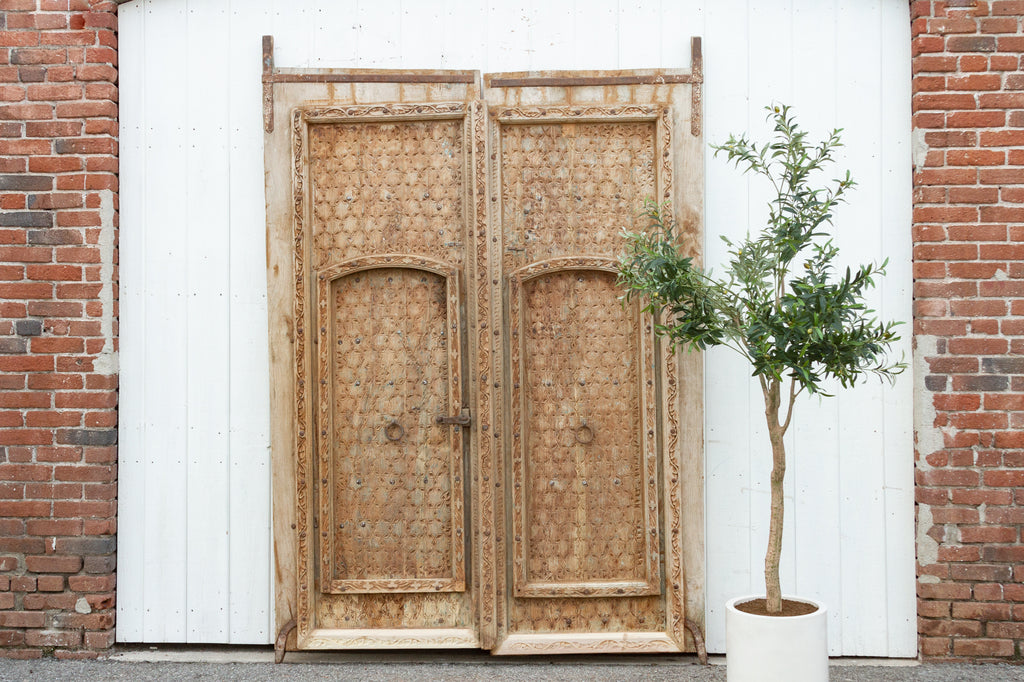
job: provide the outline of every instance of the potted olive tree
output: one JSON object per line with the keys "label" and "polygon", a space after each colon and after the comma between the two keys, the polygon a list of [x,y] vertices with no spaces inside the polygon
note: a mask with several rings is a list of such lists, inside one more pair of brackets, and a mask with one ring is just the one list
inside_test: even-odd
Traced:
{"label": "potted olive tree", "polygon": [[848,171],[843,178],[822,182],[817,178],[841,142],[839,129],[817,144],[810,144],[785,105],[766,108],[775,130],[766,144],[757,144],[740,135],[713,149],[744,171],[765,177],[774,190],[763,229],[735,243],[726,239],[730,256],[722,277],[698,267],[680,251],[670,210],[650,200],[644,203],[647,231],[626,233],[627,250],[620,260],[619,282],[627,300],[640,296],[643,307],[660,321],[655,330],[675,347],[696,350],[725,345],[747,359],[762,390],[772,460],[769,537],[765,561],[766,595],[732,600],[727,607],[727,659],[729,680],[827,680],[826,614],[824,606],[811,601],[783,598],[779,571],[783,534],[783,484],[786,465],[785,434],[790,426],[797,399],[802,393],[824,395],[830,383],[849,388],[863,376],[873,374],[890,380],[905,368],[903,363],[887,360],[886,351],[898,338],[892,329],[899,323],[878,321],[865,303],[865,293],[884,272],[885,262],[837,272],[835,262],[839,251],[827,234],[834,210],[854,184]]}

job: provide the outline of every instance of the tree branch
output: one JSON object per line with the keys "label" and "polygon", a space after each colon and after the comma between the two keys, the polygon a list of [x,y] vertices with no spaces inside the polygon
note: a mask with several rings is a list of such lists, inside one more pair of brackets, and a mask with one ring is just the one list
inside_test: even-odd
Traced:
{"label": "tree branch", "polygon": [[797,382],[795,378],[791,378],[790,387],[789,403],[787,408],[786,417],[782,427],[782,431],[783,435],[787,431],[792,417],[795,400],[800,391],[804,388],[801,386],[799,392],[796,388]]}

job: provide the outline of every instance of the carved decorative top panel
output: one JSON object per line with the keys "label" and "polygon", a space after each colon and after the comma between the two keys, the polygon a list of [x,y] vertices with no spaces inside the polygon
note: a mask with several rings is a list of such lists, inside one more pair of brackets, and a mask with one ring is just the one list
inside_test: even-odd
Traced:
{"label": "carved decorative top panel", "polygon": [[461,263],[464,226],[466,161],[463,119],[411,120],[336,122],[317,123],[309,127],[309,170],[312,198],[312,266],[318,269],[339,261],[370,253],[406,253],[431,256],[454,264]]}
{"label": "carved decorative top panel", "polygon": [[583,254],[615,257],[622,250],[621,227],[632,224],[640,199],[657,196],[655,121],[574,122],[555,121],[500,125],[501,173],[501,221],[504,237],[504,265],[506,272],[525,264],[554,257]]}

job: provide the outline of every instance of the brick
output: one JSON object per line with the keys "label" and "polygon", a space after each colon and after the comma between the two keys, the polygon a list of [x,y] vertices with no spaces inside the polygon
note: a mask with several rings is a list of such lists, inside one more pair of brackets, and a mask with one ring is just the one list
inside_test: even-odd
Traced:
{"label": "brick", "polygon": [[10,581],[10,590],[17,592],[34,592],[36,589],[36,578],[29,576],[19,576],[17,577],[12,577]]}
{"label": "brick", "polygon": [[42,659],[42,650],[37,648],[35,649],[22,649],[9,648],[5,649],[0,649],[0,657],[23,660]]}
{"label": "brick", "polygon": [[28,243],[35,245],[75,245],[82,244],[82,235],[80,231],[71,229],[50,228],[45,230],[29,230],[28,235]]}
{"label": "brick", "polygon": [[77,426],[81,423],[81,414],[76,412],[66,411],[34,411],[26,412],[25,421],[25,426],[32,427],[44,427]]}
{"label": "brick", "polygon": [[963,620],[941,620],[919,619],[919,623],[918,630],[920,634],[932,636],[943,635],[955,636],[976,637],[981,635],[983,631],[983,627],[981,623],[975,621]]}
{"label": "brick", "polygon": [[0,630],[0,647],[13,647],[22,646],[24,643],[24,632],[16,630]]}
{"label": "brick", "polygon": [[962,76],[955,76],[947,79],[947,89],[951,91],[992,91],[999,90],[1002,85],[1002,76],[999,74],[973,74]]}
{"label": "brick", "polygon": [[15,333],[19,336],[38,336],[43,333],[43,323],[37,319],[19,319],[14,324]]}
{"label": "brick", "polygon": [[958,619],[965,619],[985,621],[1002,620],[1009,620],[1011,616],[1011,605],[1007,604],[997,604],[973,602],[954,602],[952,605],[952,617]]}
{"label": "brick", "polygon": [[86,647],[93,649],[106,649],[112,647],[115,641],[114,630],[100,632],[92,631],[88,631],[84,633],[84,643]]}
{"label": "brick", "polygon": [[948,562],[975,562],[981,559],[981,550],[976,546],[955,546],[943,545],[938,548],[938,560],[943,563]]}
{"label": "brick", "polygon": [[81,194],[75,193],[54,193],[52,194],[31,194],[26,196],[26,206],[31,209],[45,209],[50,210],[55,209],[80,208],[83,203],[83,198]]}
{"label": "brick", "polygon": [[[81,281],[83,273],[81,267],[76,265],[65,265],[30,265],[25,270],[25,278],[30,280],[51,281],[73,281],[71,282]],[[62,240],[68,240],[74,238],[81,238],[81,234],[76,231],[68,231],[68,235],[61,237]],[[994,276],[994,272],[988,277]]]}
{"label": "brick", "polygon": [[973,20],[964,18],[939,18],[928,21],[928,31],[931,33],[943,34],[952,33],[973,33],[977,31],[978,24]]}
{"label": "brick", "polygon": [[[986,471],[984,475],[984,484],[988,486],[997,487],[1024,487],[1024,470],[995,470],[991,471]],[[998,540],[1002,542],[1007,542],[1011,540]]]}
{"label": "brick", "polygon": [[1006,431],[994,433],[994,446],[1001,448],[1024,448],[1024,432],[1018,431]]}
{"label": "brick", "polygon": [[1024,358],[1010,357],[1001,357],[999,358],[984,358],[982,361],[982,372],[1006,374],[1024,374]]}
{"label": "brick", "polygon": [[979,412],[981,413],[967,413],[955,414],[950,418],[949,423],[956,428],[961,429],[991,430],[996,429],[1004,429],[1008,427],[1008,420],[1006,414],[998,412],[992,413]]}
{"label": "brick", "polygon": [[[1004,316],[1007,311],[1007,303],[1002,300],[989,300],[968,299],[964,300],[953,300],[949,302],[950,310],[953,315],[971,317],[994,316]],[[967,291],[951,291],[947,289],[936,292],[944,296],[973,296],[977,294],[977,285],[970,283]],[[969,283],[960,283],[961,287]]]}
{"label": "brick", "polygon": [[25,559],[27,569],[33,572],[40,573],[76,573],[82,569],[82,557],[76,556],[60,556],[46,555],[44,556],[29,556]]}
{"label": "brick", "polygon": [[1008,343],[1006,339],[1000,338],[975,337],[973,338],[958,338],[949,340],[949,352],[953,354],[980,355],[994,355],[1007,353],[1008,347]]}
{"label": "brick", "polygon": [[987,526],[960,527],[961,542],[966,543],[1005,543],[1016,542],[1018,538],[1018,532],[1016,528],[1005,526]]}
{"label": "brick", "polygon": [[978,180],[983,184],[1020,184],[1024,183],[1024,168],[983,168],[978,170]]}
{"label": "brick", "polygon": [[[55,659],[62,660],[95,660],[100,657],[100,653],[96,651],[92,651],[76,649],[77,650],[63,649],[56,649],[53,654]],[[90,633],[84,633],[86,636]]]}
{"label": "brick", "polygon": [[48,191],[52,188],[53,182],[53,178],[45,175],[5,174],[0,176],[0,191]]}
{"label": "brick", "polygon": [[84,562],[83,569],[86,573],[93,574],[111,574],[116,568],[116,556],[111,555],[107,556],[90,556],[84,557]]}
{"label": "brick", "polygon": [[83,160],[77,157],[59,156],[36,156],[29,159],[29,170],[38,173],[58,173],[81,170],[84,166]]}
{"label": "brick", "polygon": [[112,445],[117,442],[117,433],[116,429],[67,429],[58,431],[57,436],[57,442],[62,444],[86,446],[101,446]]}
{"label": "brick", "polygon": [[116,143],[112,138],[106,137],[98,137],[96,138],[65,138],[57,139],[54,143],[54,151],[58,154],[116,154],[117,150]]}
{"label": "brick", "polygon": [[26,645],[40,647],[76,647],[81,645],[82,639],[82,632],[77,630],[28,630],[26,633]]}
{"label": "brick", "polygon": [[912,105],[913,111],[938,110],[963,110],[976,108],[975,99],[973,95],[965,93],[944,93],[940,94],[920,93],[913,97]]}
{"label": "brick", "polygon": [[80,100],[83,96],[83,85],[75,83],[38,83],[27,86],[27,99],[31,101],[43,101],[50,102],[64,100]]}
{"label": "brick", "polygon": [[94,45],[96,41],[96,34],[91,31],[51,31],[42,33],[40,41],[42,45],[72,45],[83,46]]}
{"label": "brick", "polygon": [[1006,124],[1006,113],[1001,111],[956,111],[949,114],[947,120],[948,126],[954,128],[972,128],[1001,127]]}
{"label": "brick", "polygon": [[930,73],[953,72],[957,70],[958,63],[956,56],[942,55],[922,55],[913,58],[912,62],[915,73]]}
{"label": "brick", "polygon": [[[990,57],[990,62],[989,69],[993,71],[1015,71],[1019,69],[1020,60],[1017,55],[1003,55],[997,54]],[[1010,112],[1012,117],[1014,112]]]}
{"label": "brick", "polygon": [[63,553],[87,555],[110,555],[116,551],[116,539],[112,536],[105,537],[66,537],[57,539],[55,543],[56,551]]}
{"label": "brick", "polygon": [[67,613],[57,613],[52,616],[55,627],[68,628],[83,628],[91,630],[107,630],[113,627],[114,623],[114,614],[111,612],[97,612],[89,614]]}
{"label": "brick", "polygon": [[[79,119],[97,117],[117,118],[118,109],[116,103],[107,101],[84,101],[82,102],[57,102],[54,108],[57,118],[68,118]],[[0,118],[2,118],[2,107],[0,107]],[[26,105],[10,105],[14,106],[28,106]],[[43,118],[39,116],[30,118]]]}
{"label": "brick", "polygon": [[22,338],[8,338],[0,337],[0,354],[19,354],[27,352],[27,340]]}
{"label": "brick", "polygon": [[[43,517],[49,515],[51,508],[51,503],[44,500],[0,500],[0,512],[9,517]],[[0,544],[7,542],[0,540]]]}
{"label": "brick", "polygon": [[0,226],[25,227],[51,227],[54,223],[54,214],[46,211],[8,211],[4,212],[0,212]]}
{"label": "brick", "polygon": [[[41,538],[23,537],[6,537],[0,539],[0,551],[24,554],[35,553],[41,553],[46,549]],[[31,589],[35,590],[34,585]]]}
{"label": "brick", "polygon": [[64,63],[66,59],[66,52],[58,48],[20,48],[12,49],[10,53],[10,63],[17,65],[58,64]]}
{"label": "brick", "polygon": [[977,638],[965,639],[961,638],[953,638],[953,652],[955,656],[974,657],[1012,657],[1015,653],[1014,641],[1007,639]]}
{"label": "brick", "polygon": [[953,166],[995,166],[1003,164],[1006,158],[1005,152],[999,150],[987,149],[969,149],[965,150],[951,149],[946,152],[946,164]]}
{"label": "brick", "polygon": [[0,627],[40,628],[44,627],[45,621],[44,613],[23,611],[8,611],[6,612],[0,612]]}
{"label": "brick", "polygon": [[[934,222],[939,223],[962,222],[976,222],[978,218],[978,207],[942,205],[943,206],[920,206],[914,209],[913,214],[915,222]],[[950,165],[979,165],[977,164],[957,164],[950,162]]]}
{"label": "brick", "polygon": [[113,575],[103,576],[92,575],[86,576],[78,575],[80,576],[68,576],[67,580],[69,589],[78,592],[88,593],[89,592],[108,592],[115,588],[115,579]]}
{"label": "brick", "polygon": [[114,480],[114,470],[112,467],[100,466],[88,466],[79,465],[75,466],[56,466],[54,472],[55,480],[62,481],[83,481],[106,482]]}
{"label": "brick", "polygon": [[1002,562],[1020,564],[1024,559],[1024,546],[985,546],[981,548],[982,556],[982,560],[993,562]]}
{"label": "brick", "polygon": [[925,260],[942,260],[946,261],[957,260],[973,260],[977,259],[979,252],[978,247],[972,244],[934,244],[920,245],[914,246],[914,254],[915,258]]}
{"label": "brick", "polygon": [[921,654],[925,657],[941,657],[946,656],[950,653],[952,640],[947,637],[927,637],[921,636],[919,640]]}
{"label": "brick", "polygon": [[994,637],[1004,637],[1016,639],[1024,639],[1024,623],[988,623],[988,634]]}
{"label": "brick", "polygon": [[[973,487],[978,485],[980,478],[977,472],[961,469],[950,470],[942,469],[936,469],[928,471],[918,471],[917,476],[920,484],[924,485]],[[977,512],[973,510],[949,509],[934,509],[933,514],[941,514],[944,518],[955,519],[946,522],[956,523],[969,522],[977,522]]]}
{"label": "brick", "polygon": [[952,203],[968,203],[972,204],[987,203],[994,203],[998,201],[1000,197],[1000,190],[993,187],[954,187],[949,189],[949,201]]}
{"label": "brick", "polygon": [[996,51],[996,38],[992,36],[976,36],[954,35],[947,38],[946,45],[947,50],[951,52],[980,52],[984,53]]}
{"label": "brick", "polygon": [[950,567],[950,575],[955,580],[1000,581],[1007,581],[1012,580],[1012,569],[1008,566],[996,564],[955,564]]}
{"label": "brick", "polygon": [[20,103],[18,104],[12,104],[0,105],[0,120],[39,120],[52,118],[54,113],[54,107],[46,103]]}
{"label": "brick", "polygon": [[116,505],[109,502],[92,501],[55,500],[53,503],[53,515],[60,517],[107,518],[115,513]]}
{"label": "brick", "polygon": [[84,64],[78,66],[76,70],[76,75],[79,80],[84,81],[100,81],[115,82],[117,79],[117,70],[111,66],[106,64]]}

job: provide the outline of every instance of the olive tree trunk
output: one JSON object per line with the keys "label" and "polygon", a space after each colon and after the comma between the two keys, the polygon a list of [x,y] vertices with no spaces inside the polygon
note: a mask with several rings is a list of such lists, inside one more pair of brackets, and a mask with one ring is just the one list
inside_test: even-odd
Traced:
{"label": "olive tree trunk", "polygon": [[[782,545],[784,512],[784,491],[783,484],[786,466],[786,458],[784,436],[789,423],[788,414],[785,423],[780,423],[779,416],[781,404],[780,383],[777,379],[769,382],[762,382],[765,404],[765,414],[772,450],[773,466],[770,478],[771,500],[769,536],[765,560],[766,608],[769,613],[782,613],[782,598],[779,571]],[[792,394],[788,413],[792,408]]]}

